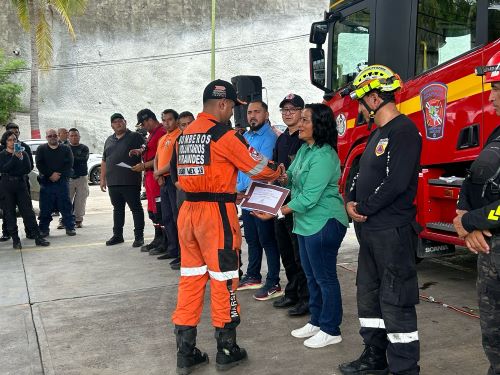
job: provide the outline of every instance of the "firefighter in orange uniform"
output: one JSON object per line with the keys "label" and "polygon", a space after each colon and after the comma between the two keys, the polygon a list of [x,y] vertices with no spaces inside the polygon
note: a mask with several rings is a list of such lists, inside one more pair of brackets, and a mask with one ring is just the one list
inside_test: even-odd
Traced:
{"label": "firefighter in orange uniform", "polygon": [[175,328],[177,344],[177,374],[188,374],[199,365],[208,363],[208,355],[196,348],[196,334],[202,311],[206,283],[210,278],[211,300],[211,312],[217,346],[216,366],[218,370],[227,370],[247,358],[247,352],[236,344],[236,327],[240,321],[240,308],[235,295],[239,278],[239,254],[241,246],[241,236],[235,203],[236,197],[235,189],[238,169],[259,180],[276,180],[284,170],[249,147],[243,137],[226,125],[232,115],[233,107],[239,104],[235,90],[229,82],[217,79],[206,87],[203,94],[203,111],[179,138],[176,152],[178,181],[182,190],[186,192],[186,200],[181,206],[178,219],[179,237],[181,252],[181,273],[179,285],[177,306],[172,318]]}

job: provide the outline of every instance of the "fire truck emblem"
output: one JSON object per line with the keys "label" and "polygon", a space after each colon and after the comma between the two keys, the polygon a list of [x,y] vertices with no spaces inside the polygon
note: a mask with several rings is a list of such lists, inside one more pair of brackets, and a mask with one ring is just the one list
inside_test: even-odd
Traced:
{"label": "fire truck emblem", "polygon": [[344,114],[342,113],[338,115],[336,119],[336,124],[338,135],[338,136],[342,137],[345,134],[346,130],[346,118]]}
{"label": "fire truck emblem", "polygon": [[387,146],[389,141],[388,138],[383,138],[385,139],[380,139],[375,149],[375,153],[377,157],[383,155]]}
{"label": "fire truck emblem", "polygon": [[446,117],[447,95],[447,85],[440,83],[432,83],[423,88],[420,93],[421,105],[424,118],[424,122],[426,133],[426,138],[430,140],[435,140],[443,138]]}

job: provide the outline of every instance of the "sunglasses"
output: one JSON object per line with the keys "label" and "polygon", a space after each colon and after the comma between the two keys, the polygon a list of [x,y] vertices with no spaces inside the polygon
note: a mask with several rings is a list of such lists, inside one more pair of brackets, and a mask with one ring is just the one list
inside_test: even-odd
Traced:
{"label": "sunglasses", "polygon": [[57,138],[57,135],[48,135],[45,137],[50,138]]}

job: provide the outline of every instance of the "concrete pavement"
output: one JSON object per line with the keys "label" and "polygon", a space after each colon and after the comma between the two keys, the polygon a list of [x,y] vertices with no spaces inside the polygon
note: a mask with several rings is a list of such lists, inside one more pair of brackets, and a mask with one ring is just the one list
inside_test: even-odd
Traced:
{"label": "concrete pavement", "polygon": [[[170,316],[176,304],[178,273],[169,269],[168,261],[160,261],[131,247],[133,238],[131,215],[127,214],[124,244],[108,247],[103,244],[111,236],[112,210],[108,196],[94,186],[91,190],[83,228],[79,229],[76,237],[67,237],[64,231],[55,229],[56,222],[51,223],[51,247],[35,248],[32,241],[23,239],[23,251],[13,250],[10,242],[0,244],[0,374],[114,375],[121,374],[175,374],[175,342]],[[239,344],[249,351],[249,362],[233,370],[231,374],[339,374],[337,364],[358,357],[362,349],[355,303],[355,276],[357,244],[351,229],[341,248],[338,271],[342,289],[344,313],[341,344],[315,350],[304,347],[301,340],[291,337],[290,331],[307,323],[307,318],[288,318],[285,311],[274,310],[270,302],[253,301],[252,291],[238,292],[238,298],[242,306],[242,322],[238,331]],[[422,374],[438,375],[486,374],[487,363],[481,347],[479,321],[436,304],[423,302],[417,307],[422,356]],[[423,289],[422,293],[444,302],[476,313],[474,256],[465,256],[435,261],[426,260],[419,265],[419,283]],[[210,323],[209,294],[207,289],[205,309],[198,331],[198,346],[209,353],[211,361],[215,361],[216,345]],[[215,367],[212,363],[195,374],[216,374]],[[152,227],[148,221],[146,237],[152,238]],[[282,287],[287,280],[282,271]]]}

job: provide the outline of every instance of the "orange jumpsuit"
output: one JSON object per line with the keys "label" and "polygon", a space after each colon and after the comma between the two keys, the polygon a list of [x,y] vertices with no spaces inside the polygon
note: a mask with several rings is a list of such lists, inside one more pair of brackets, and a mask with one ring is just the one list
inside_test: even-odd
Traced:
{"label": "orange jumpsuit", "polygon": [[181,250],[181,275],[179,284],[177,306],[172,318],[173,324],[187,326],[197,326],[201,318],[206,284],[210,277],[211,299],[211,313],[213,326],[223,328],[230,324],[235,327],[240,321],[240,308],[235,295],[239,279],[239,254],[241,246],[241,235],[235,202],[235,189],[238,169],[259,180],[274,180],[280,175],[277,166],[251,148],[237,132],[222,124],[218,123],[212,115],[205,113],[200,113],[179,138],[176,151],[178,180],[188,199],[181,206],[178,219],[179,239]]}

